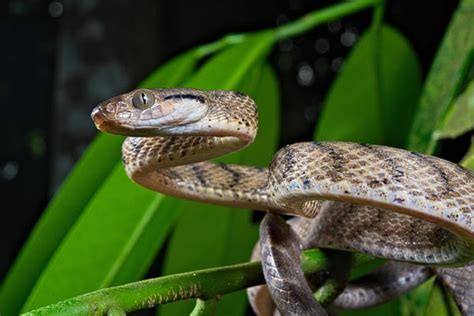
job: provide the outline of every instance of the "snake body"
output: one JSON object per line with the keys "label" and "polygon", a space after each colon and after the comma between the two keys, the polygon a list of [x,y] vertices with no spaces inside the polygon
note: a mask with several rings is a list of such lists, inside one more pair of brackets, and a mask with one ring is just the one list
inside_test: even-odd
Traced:
{"label": "snake body", "polygon": [[[141,89],[107,100],[94,109],[92,117],[97,127],[102,131],[129,136],[124,142],[122,149],[124,165],[128,176],[137,183],[152,190],[179,197],[210,203],[256,209],[278,214],[291,214],[302,216],[288,228],[277,220],[266,220],[282,226],[271,228],[285,236],[304,247],[320,247],[361,252],[384,258],[433,266],[451,290],[465,314],[474,314],[472,275],[465,277],[472,269],[469,265],[474,259],[474,174],[455,164],[435,157],[384,146],[339,142],[310,142],[288,145],[277,152],[268,168],[213,163],[208,160],[245,147],[255,139],[258,123],[256,106],[251,98],[241,93],[230,91],[203,91],[191,89]],[[263,249],[263,262],[281,261],[278,252],[289,245],[270,242],[270,248]],[[294,277],[301,285],[301,277],[289,272],[277,276],[285,285]],[[289,289],[289,302],[301,305],[294,294]],[[284,314],[292,314],[295,306],[279,309]],[[272,290],[276,287],[270,273],[267,283]],[[325,314],[323,309],[318,311],[306,314]],[[261,239],[266,239],[267,233],[262,233]]]}

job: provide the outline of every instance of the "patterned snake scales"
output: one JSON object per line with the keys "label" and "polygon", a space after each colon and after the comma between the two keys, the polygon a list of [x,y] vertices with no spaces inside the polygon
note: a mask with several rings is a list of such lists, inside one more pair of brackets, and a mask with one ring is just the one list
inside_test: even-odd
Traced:
{"label": "patterned snake scales", "polygon": [[[470,265],[474,260],[474,174],[453,163],[434,157],[384,146],[339,142],[309,142],[292,144],[276,152],[269,168],[219,164],[207,160],[240,149],[253,141],[258,128],[256,104],[246,95],[231,91],[202,91],[191,89],[140,89],[107,100],[93,110],[92,117],[99,130],[129,136],[122,145],[123,159],[128,176],[143,187],[170,195],[209,203],[269,211],[261,224],[260,240],[255,257],[261,257],[267,285],[248,290],[251,305],[259,315],[273,315],[275,306],[282,315],[326,315],[326,311],[317,303],[300,267],[299,255],[302,248],[318,247],[360,252],[392,260],[370,274],[349,284],[332,305],[344,308],[360,308],[381,303],[418,285],[434,273],[439,276],[465,315],[474,315],[474,265]],[[285,223],[278,214],[299,215]]]}

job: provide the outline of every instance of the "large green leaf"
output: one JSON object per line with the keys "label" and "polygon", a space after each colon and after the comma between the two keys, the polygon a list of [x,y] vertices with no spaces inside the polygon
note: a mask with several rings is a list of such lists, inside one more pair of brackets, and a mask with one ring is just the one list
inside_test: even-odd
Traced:
{"label": "large green leaf", "polygon": [[[262,33],[249,42],[230,48],[205,65],[195,78],[191,79],[191,86],[201,86],[231,89],[238,89],[252,96],[258,104],[261,127],[254,144],[244,150],[218,160],[230,163],[261,165],[265,165],[269,163],[277,144],[279,115],[278,104],[278,91],[275,78],[268,65],[262,66],[262,61],[268,52],[273,39],[271,33]],[[190,202],[186,202],[184,206],[186,209],[177,226],[170,241],[164,265],[164,275],[244,261],[249,259],[251,249],[257,238],[257,226],[251,223],[251,213],[247,211]],[[245,296],[242,292],[225,296],[218,306],[218,313],[224,315],[242,315],[246,309]],[[161,306],[159,310],[162,315],[183,315],[191,311],[193,303],[188,301]],[[212,82],[212,75],[218,69],[226,69],[229,76],[230,84],[225,77],[216,76],[216,82]],[[244,58],[248,60],[243,60],[239,67],[246,67],[245,71],[235,66],[237,60]],[[238,79],[233,75],[234,71],[240,74]]]}
{"label": "large green leaf", "polygon": [[335,140],[385,144],[402,147],[405,142],[420,89],[421,83],[420,67],[415,53],[410,45],[400,33],[385,25],[381,31],[380,55],[381,61],[381,91],[378,91],[376,64],[373,59],[373,45],[375,33],[371,30],[365,33],[351,52],[344,65],[340,74],[335,80],[326,98],[314,137],[319,140]]}
{"label": "large green leaf", "polygon": [[468,85],[465,91],[459,95],[454,103],[450,108],[444,119],[441,127],[435,132],[434,137],[439,138],[454,138],[474,129],[474,79]]}
{"label": "large green leaf", "polygon": [[[118,271],[152,216],[163,197],[138,187],[127,179],[122,164],[117,164],[110,177],[106,180],[70,231],[43,272],[31,293],[23,310],[30,310],[63,299],[110,285]],[[164,232],[156,231],[157,238],[163,239]],[[172,214],[166,214],[165,217],[172,217]]]}
{"label": "large green leaf", "polygon": [[467,73],[474,59],[474,29],[472,21],[474,21],[474,10],[471,9],[474,5],[474,0],[462,0],[450,23],[429,73],[423,91],[409,138],[409,149],[423,153],[432,154],[437,143],[435,131],[441,122],[449,107],[453,102],[462,87]]}
{"label": "large green leaf", "polygon": [[173,58],[153,72],[139,84],[139,87],[148,88],[153,88],[160,87],[165,88],[170,87],[174,87],[180,84],[191,75],[195,68],[197,62],[196,49],[192,49]]}
{"label": "large green leaf", "polygon": [[[29,292],[38,279],[24,309],[33,308],[87,291],[96,289],[98,284],[102,287],[106,285],[133,280],[142,275],[152,259],[150,255],[144,256],[140,262],[131,256],[151,252],[158,247],[164,236],[169,223],[162,223],[163,231],[153,231],[156,239],[152,240],[148,224],[158,220],[172,221],[173,216],[164,213],[151,217],[151,206],[158,201],[151,203],[143,214],[115,214],[116,204],[119,199],[138,194],[136,188],[122,196],[117,198],[115,191],[99,187],[105,182],[114,185],[113,190],[128,187],[130,181],[124,176],[120,160],[120,148],[123,137],[100,134],[88,149],[51,203],[30,237],[21,255],[5,281],[0,298],[1,312],[5,315],[15,315],[21,307]],[[178,84],[191,72],[196,62],[194,51],[190,51],[173,59],[152,74],[140,86],[172,86]],[[129,235],[130,240],[114,239],[112,233],[109,241],[114,244],[98,251],[106,256],[116,251],[115,256],[107,257],[108,264],[98,256],[96,261],[90,259],[95,256],[78,256],[83,249],[91,250],[99,239],[108,233],[107,229]],[[132,217],[137,226],[135,230],[121,231],[122,227],[116,226],[127,216]],[[139,248],[147,237],[150,242],[147,247],[149,252]],[[102,273],[101,277],[88,284],[95,271]],[[142,205],[125,204],[129,206],[129,212]],[[109,201],[111,205],[97,203],[100,200]],[[85,214],[76,222],[81,213],[86,208]],[[60,285],[62,280],[67,280],[67,284]],[[122,247],[122,251],[117,251],[115,247]],[[48,262],[54,253],[54,260]],[[61,275],[66,269],[69,273]],[[96,227],[99,222],[103,227]],[[61,248],[57,248],[62,241]]]}
{"label": "large green leaf", "polygon": [[121,154],[117,151],[123,138],[109,135],[100,135],[94,140],[86,151],[47,208],[32,232],[2,284],[0,295],[0,315],[17,315],[20,309],[41,272],[58,246],[85,206],[99,186],[108,175]]}

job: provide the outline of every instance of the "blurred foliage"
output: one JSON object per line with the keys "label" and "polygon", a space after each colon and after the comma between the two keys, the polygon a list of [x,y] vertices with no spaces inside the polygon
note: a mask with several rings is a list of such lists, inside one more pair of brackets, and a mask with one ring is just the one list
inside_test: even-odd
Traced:
{"label": "blurred foliage", "polygon": [[[140,188],[126,177],[120,159],[121,137],[99,134],[64,183],[35,227],[0,289],[0,314],[9,316],[101,288],[126,283],[142,278],[168,238],[169,244],[163,257],[163,275],[246,261],[257,238],[257,225],[252,223],[251,212],[179,200]],[[414,51],[402,34],[390,27],[380,25],[365,32],[355,47],[329,90],[314,136],[320,140],[345,140],[392,145],[430,153],[440,137],[455,137],[472,129],[473,83],[465,82],[472,57],[473,41],[472,13],[464,8],[474,1],[464,0],[460,5],[449,27],[423,90],[418,59]],[[253,97],[259,106],[260,130],[255,143],[244,150],[220,159],[226,162],[264,166],[268,164],[277,146],[280,116],[278,79],[266,59],[278,39],[298,33],[317,24],[303,18],[301,31],[291,27],[287,33],[275,29],[242,35],[230,35],[217,42],[194,48],[172,59],[151,74],[140,87],[170,87],[181,86],[205,89],[229,89],[242,91]],[[340,312],[344,315],[451,315],[453,307],[449,297],[432,278],[422,286],[398,299],[378,307],[358,312]],[[244,315],[247,307],[244,292],[224,296],[217,305],[217,313],[224,315]],[[334,19],[330,14],[350,14],[358,4],[374,5],[375,1],[361,0],[334,7],[317,15],[318,23]],[[194,302],[186,301],[159,307],[159,311],[166,315],[190,314]],[[466,167],[474,167],[473,148],[463,161]]]}
{"label": "blurred foliage", "polygon": [[455,12],[449,25],[446,33],[438,50],[434,61],[425,83],[423,91],[417,110],[413,125],[410,131],[408,147],[412,150],[431,154],[435,151],[438,140],[436,136],[436,131],[442,123],[452,104],[466,84],[466,80],[472,66],[474,55],[474,28],[472,24],[474,20],[473,0],[462,0]]}
{"label": "blurred foliage", "polygon": [[445,116],[440,128],[435,133],[435,138],[455,138],[465,133],[474,129],[474,79],[468,85],[465,91],[459,95]]}

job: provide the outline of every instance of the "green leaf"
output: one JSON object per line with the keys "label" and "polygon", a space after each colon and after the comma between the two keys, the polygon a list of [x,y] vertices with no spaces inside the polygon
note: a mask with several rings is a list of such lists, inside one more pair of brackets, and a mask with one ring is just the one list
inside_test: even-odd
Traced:
{"label": "green leaf", "polygon": [[[163,197],[149,191],[140,188],[128,179],[121,164],[116,164],[112,175],[106,180],[70,231],[43,272],[31,293],[23,310],[30,310],[69,297],[88,292],[111,285],[116,275],[153,215]],[[164,228],[156,232],[157,238],[163,240],[165,235]],[[164,219],[172,218],[173,213],[164,214]]]}
{"label": "green leaf", "polygon": [[[104,182],[113,184],[118,191],[130,185],[128,178],[124,176],[120,159],[120,149],[123,138],[104,134],[100,134],[90,146],[47,209],[7,278],[1,292],[0,300],[1,312],[6,315],[16,315],[23,304],[30,290],[34,287],[25,309],[30,309],[78,294],[105,286],[135,280],[143,275],[152,259],[153,253],[161,243],[173,217],[165,212],[152,216],[150,206],[156,204],[155,196],[149,198],[148,207],[144,207],[142,217],[136,211],[130,223],[136,223],[136,229],[129,228],[130,240],[115,239],[111,238],[109,244],[99,252],[105,256],[111,255],[106,260],[97,255],[96,262],[79,254],[86,248],[90,251],[97,243],[106,233],[123,229],[118,224],[124,223],[123,219],[131,215],[127,213],[115,213],[117,201],[121,198],[126,198],[128,193],[118,198],[115,192],[100,187]],[[153,73],[142,85],[166,86],[175,85],[189,73],[196,61],[192,50],[173,59],[164,66]],[[167,219],[162,224],[162,232],[146,225]],[[91,278],[96,271],[102,273],[98,279],[92,282]],[[128,206],[130,211],[139,206],[124,202],[123,207]],[[111,202],[111,205],[103,205],[93,201],[102,200]],[[140,259],[126,256],[145,255]],[[85,214],[76,222],[85,207]],[[69,282],[60,287],[62,280]],[[131,196],[140,194],[132,191]],[[61,275],[66,270],[70,273]],[[144,191],[143,189],[131,188],[137,190]],[[109,175],[115,165],[114,171]],[[96,226],[101,222],[101,227]]]}
{"label": "green leaf", "polygon": [[461,314],[455,304],[452,298],[449,294],[443,287],[439,281],[437,281],[432,288],[431,295],[424,314],[419,315],[432,316],[460,316]]}
{"label": "green leaf", "polygon": [[434,134],[436,139],[447,138],[454,138],[474,129],[474,81],[471,81],[466,89],[462,94],[458,96],[456,100],[449,110],[445,117],[441,127]]}
{"label": "green leaf", "polygon": [[265,58],[275,41],[275,35],[273,31],[262,31],[249,35],[243,43],[235,45],[226,49],[211,60],[213,62],[207,62],[184,86],[201,89],[216,89],[217,86],[220,89],[229,90],[236,89],[239,85],[241,81],[253,67],[258,64],[256,62]]}
{"label": "green leaf", "polygon": [[[278,90],[275,77],[268,65],[262,66],[262,61],[266,56],[273,41],[273,33],[259,33],[251,40],[227,49],[209,61],[191,81],[189,85],[195,87],[221,89],[239,89],[255,98],[259,109],[259,121],[264,125],[265,129],[261,128],[253,145],[246,149],[218,160],[229,163],[250,164],[268,164],[277,145],[279,116],[278,103]],[[171,238],[164,265],[164,275],[244,261],[250,257],[250,252],[257,238],[258,228],[251,220],[251,213],[246,210],[240,210],[191,202],[185,202],[184,207],[184,212]],[[245,294],[241,292],[225,296],[219,303],[217,307],[219,314],[232,315],[243,315],[246,308]],[[191,311],[193,306],[192,302],[187,301],[160,306],[159,310],[162,315],[182,315],[187,314]],[[222,69],[226,69],[227,76],[221,76]]]}
{"label": "green leaf", "polygon": [[35,282],[58,246],[97,189],[110,172],[116,162],[120,157],[119,149],[123,138],[109,135],[99,135],[91,144],[61,187],[34,228],[2,284],[0,295],[0,315],[17,315]]}
{"label": "green leaf", "polygon": [[421,285],[405,294],[401,296],[398,300],[400,302],[401,316],[423,316],[425,312],[426,308],[429,303],[431,295],[432,295],[433,285],[435,281],[435,277],[432,277],[425,282]]}
{"label": "green leaf", "polygon": [[373,41],[378,39],[374,37],[374,32],[370,30],[365,33],[351,52],[340,73],[335,80],[326,98],[314,138],[321,140],[335,140],[385,144],[401,147],[404,145],[412,118],[413,111],[416,104],[421,84],[421,71],[416,55],[411,46],[399,32],[385,25],[380,33],[382,40],[379,44],[381,49],[381,91],[377,92],[377,79],[375,65],[373,58]]}
{"label": "green leaf", "polygon": [[411,131],[409,141],[409,149],[423,153],[432,154],[437,144],[437,139],[435,136],[435,130],[443,119],[443,117],[459,92],[463,84],[467,73],[474,58],[474,29],[472,22],[474,19],[474,11],[472,7],[474,4],[474,0],[465,0],[461,1],[450,23],[446,33],[443,39],[426,81]]}
{"label": "green leaf", "polygon": [[153,88],[160,87],[165,88],[170,87],[174,87],[180,84],[191,75],[195,68],[197,62],[196,49],[192,49],[173,58],[152,73],[144,80],[139,85],[139,87],[146,88]]}
{"label": "green leaf", "polygon": [[471,144],[469,149],[465,156],[463,158],[460,164],[466,168],[474,171],[474,137],[472,137],[471,140]]}

